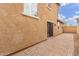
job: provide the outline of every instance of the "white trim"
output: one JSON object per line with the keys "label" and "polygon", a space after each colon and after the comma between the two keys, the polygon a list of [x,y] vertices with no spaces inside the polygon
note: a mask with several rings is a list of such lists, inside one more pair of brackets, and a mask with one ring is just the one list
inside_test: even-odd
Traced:
{"label": "white trim", "polygon": [[26,16],[38,19],[40,19],[40,18],[36,16],[28,15],[23,12],[21,13],[25,16]]}

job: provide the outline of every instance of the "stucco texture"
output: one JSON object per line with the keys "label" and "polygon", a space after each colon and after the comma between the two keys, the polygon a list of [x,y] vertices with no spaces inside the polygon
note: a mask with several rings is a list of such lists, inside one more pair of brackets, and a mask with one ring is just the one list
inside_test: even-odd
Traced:
{"label": "stucco texture", "polygon": [[[52,8],[51,12],[48,10],[47,5],[48,4],[38,4],[38,13],[37,17],[41,18],[40,19],[27,16],[25,16],[22,14],[23,10],[23,4],[0,4],[0,55],[6,55],[17,51],[24,48],[32,45],[39,42],[47,39],[47,23],[48,19],[52,22],[56,24],[57,26],[57,21],[56,23],[57,17],[57,9],[58,7],[57,6],[59,5],[55,4],[51,4],[53,5]],[[58,34],[57,33],[56,28],[58,27],[54,26],[54,35]]]}

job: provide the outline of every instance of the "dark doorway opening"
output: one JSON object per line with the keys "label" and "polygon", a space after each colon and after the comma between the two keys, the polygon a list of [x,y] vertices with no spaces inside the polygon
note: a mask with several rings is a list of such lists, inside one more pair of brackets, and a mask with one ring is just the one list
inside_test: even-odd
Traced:
{"label": "dark doorway opening", "polygon": [[49,37],[53,36],[53,23],[49,22],[47,22],[47,36]]}

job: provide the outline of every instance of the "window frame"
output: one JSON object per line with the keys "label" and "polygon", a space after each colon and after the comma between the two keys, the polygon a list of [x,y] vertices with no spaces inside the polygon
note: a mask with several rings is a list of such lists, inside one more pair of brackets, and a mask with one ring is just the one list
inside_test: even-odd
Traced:
{"label": "window frame", "polygon": [[47,3],[47,6],[50,11],[51,9],[51,3]]}
{"label": "window frame", "polygon": [[23,10],[22,15],[25,16],[37,19],[41,19],[38,17],[38,2],[37,5],[37,15],[33,16],[35,15],[29,15],[25,13],[27,12],[24,12],[24,8],[26,8],[24,6],[25,2],[23,5]]}

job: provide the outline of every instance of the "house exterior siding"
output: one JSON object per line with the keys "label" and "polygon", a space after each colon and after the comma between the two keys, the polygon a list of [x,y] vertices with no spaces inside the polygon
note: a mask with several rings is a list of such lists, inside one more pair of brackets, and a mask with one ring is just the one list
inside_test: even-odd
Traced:
{"label": "house exterior siding", "polygon": [[59,20],[58,22],[59,22],[57,33],[57,34],[61,34],[65,31],[63,29],[64,25],[63,27],[64,23]]}
{"label": "house exterior siding", "polygon": [[36,18],[29,16],[23,14],[23,11],[24,7],[23,9],[23,4],[19,3],[14,3],[16,4],[8,3],[10,4],[6,3],[8,4],[0,4],[0,55],[7,55],[11,53],[15,52],[24,48],[32,45],[39,42],[47,39],[47,23],[48,21],[53,23],[54,24],[53,33],[54,36],[58,35],[58,30],[57,32],[58,28],[57,25],[58,5],[56,3],[52,3],[51,6],[51,10],[49,10],[46,3],[42,3],[38,4],[38,10],[37,17],[39,18]]}

